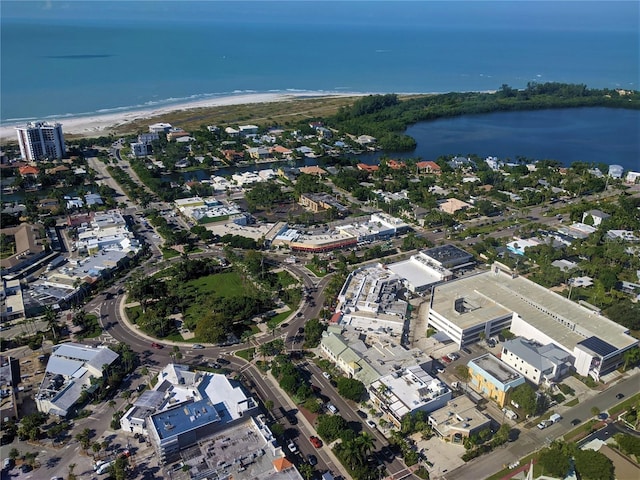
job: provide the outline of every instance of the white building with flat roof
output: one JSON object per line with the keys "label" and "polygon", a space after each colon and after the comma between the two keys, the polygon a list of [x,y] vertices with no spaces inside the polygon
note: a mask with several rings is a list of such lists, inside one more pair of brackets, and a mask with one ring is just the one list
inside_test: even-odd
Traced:
{"label": "white building with flat roof", "polygon": [[379,264],[359,268],[349,275],[338,297],[338,305],[335,310],[343,313],[341,323],[366,329],[392,331],[400,334],[404,327],[408,305],[407,301],[397,298],[403,287],[402,278]]}
{"label": "white building with flat roof", "polygon": [[121,425],[125,431],[145,431],[159,456],[165,462],[177,457],[181,450],[194,445],[201,439],[230,426],[258,412],[257,402],[244,391],[240,384],[221,375],[197,371],[191,371],[187,365],[169,364],[158,374],[158,381],[153,390],[131,407],[121,419]]}
{"label": "white building with flat roof", "polygon": [[623,353],[637,345],[639,341],[631,336],[628,329],[591,310],[580,305],[525,278],[503,272],[495,265],[490,271],[436,286],[433,290],[428,315],[428,326],[444,333],[461,347],[480,340],[482,333],[487,337],[499,334],[503,328],[509,328],[512,333],[545,345],[555,344],[570,354],[574,368],[581,375],[590,375],[597,379],[624,364]]}
{"label": "white building with flat roof", "polygon": [[432,260],[424,251],[417,254],[413,255],[407,260],[387,265],[388,269],[403,279],[404,283],[408,290],[414,293],[422,293],[433,285],[443,281],[449,280],[453,277],[453,273]]}
{"label": "white building with flat roof", "polygon": [[398,371],[380,378],[369,386],[369,393],[374,404],[380,407],[387,419],[393,423],[396,427],[400,427],[403,416],[418,411],[431,412],[444,406],[452,397],[452,392],[441,380],[432,377],[417,364],[402,371]]}
{"label": "white building with flat roof", "polygon": [[38,122],[34,123],[28,123],[24,126],[16,127],[16,131],[22,159],[28,161],[35,161],[43,159],[62,159],[66,153],[66,150],[62,128],[60,123],[51,124],[47,122]]}

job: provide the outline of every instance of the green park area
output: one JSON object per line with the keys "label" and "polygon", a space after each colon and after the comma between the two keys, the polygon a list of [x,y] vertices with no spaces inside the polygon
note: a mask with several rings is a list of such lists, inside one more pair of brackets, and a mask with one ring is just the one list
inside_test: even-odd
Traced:
{"label": "green park area", "polygon": [[[256,323],[276,307],[278,297],[288,304],[300,300],[301,294],[291,295],[296,290],[295,279],[285,272],[272,273],[248,267],[237,260],[235,267],[223,267],[213,259],[187,259],[171,266],[152,277],[138,277],[128,283],[129,300],[139,302],[139,306],[128,308],[129,319],[147,333],[159,339],[180,340],[180,326],[194,333],[196,338],[190,338],[189,342],[218,343],[245,338],[257,331]],[[273,318],[280,324],[289,313],[290,307]]]}

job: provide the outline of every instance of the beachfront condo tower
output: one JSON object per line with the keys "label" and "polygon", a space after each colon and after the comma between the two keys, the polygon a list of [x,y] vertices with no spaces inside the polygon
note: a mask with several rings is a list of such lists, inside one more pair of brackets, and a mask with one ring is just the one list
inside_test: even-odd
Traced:
{"label": "beachfront condo tower", "polygon": [[22,159],[28,161],[35,161],[47,158],[50,159],[61,159],[66,153],[61,123],[50,124],[45,122],[30,123],[25,126],[16,128]]}

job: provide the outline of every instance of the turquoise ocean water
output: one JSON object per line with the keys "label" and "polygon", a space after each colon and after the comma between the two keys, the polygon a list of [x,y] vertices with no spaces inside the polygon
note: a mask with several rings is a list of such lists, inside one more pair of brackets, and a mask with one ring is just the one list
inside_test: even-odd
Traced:
{"label": "turquoise ocean water", "polygon": [[[330,1],[251,2],[89,1],[5,1],[0,2],[0,125],[15,124],[28,120],[57,119],[139,109],[236,94],[272,92],[411,93],[495,90],[505,83],[520,89],[530,81],[583,83],[592,88],[638,89],[640,54],[639,2],[555,1],[344,2]],[[406,132],[418,139],[418,148],[409,155],[432,159],[438,155],[472,153],[510,157],[551,158],[566,162],[577,160],[620,164],[631,169],[640,169],[640,112],[600,109],[592,111],[550,111],[460,118],[417,124]]]}
{"label": "turquoise ocean water", "polygon": [[497,89],[504,83],[521,88],[531,81],[585,82],[589,87],[638,89],[638,2],[159,2],[55,2],[1,2],[1,85],[0,120],[4,124],[30,119],[55,118],[133,109],[245,92],[321,91],[326,92],[438,92]]}

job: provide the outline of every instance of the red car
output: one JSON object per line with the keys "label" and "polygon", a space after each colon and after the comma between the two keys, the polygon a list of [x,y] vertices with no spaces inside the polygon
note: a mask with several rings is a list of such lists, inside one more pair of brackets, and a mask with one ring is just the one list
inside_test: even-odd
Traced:
{"label": "red car", "polygon": [[322,443],[322,442],[318,437],[314,436],[310,436],[309,440],[315,448],[321,448],[323,444]]}
{"label": "red car", "polygon": [[449,357],[445,356],[444,356],[440,359],[444,362],[448,364],[451,363],[452,360]]}
{"label": "red car", "polygon": [[163,347],[162,345],[155,342],[152,342],[151,345],[152,348],[158,349],[162,349]]}

